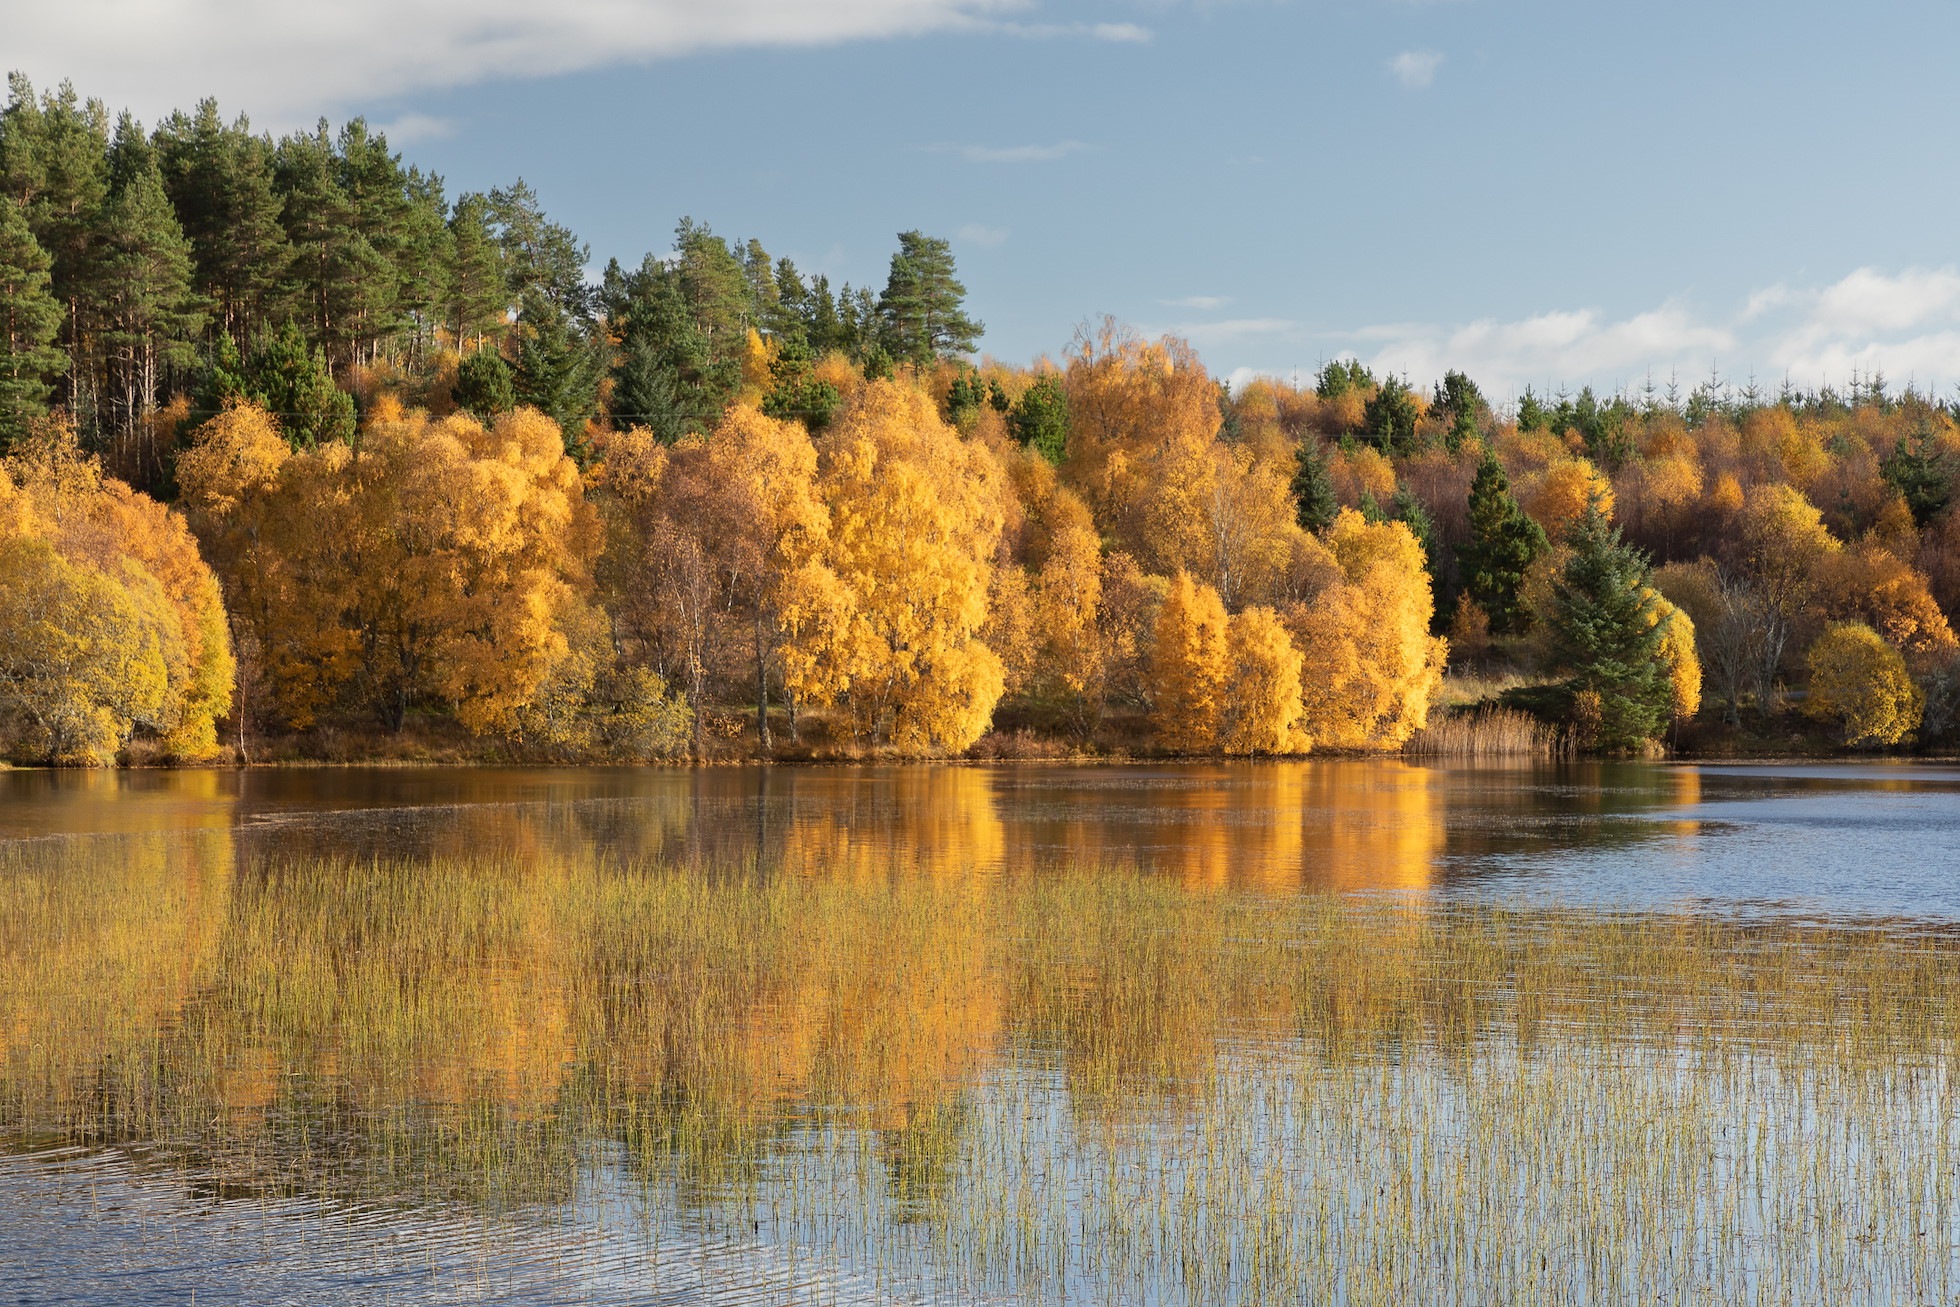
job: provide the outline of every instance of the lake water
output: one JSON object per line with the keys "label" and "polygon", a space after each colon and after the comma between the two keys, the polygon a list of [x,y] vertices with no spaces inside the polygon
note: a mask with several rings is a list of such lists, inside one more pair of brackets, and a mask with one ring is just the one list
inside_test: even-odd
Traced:
{"label": "lake water", "polygon": [[0,1302],[604,1302],[1338,1301],[1614,1301],[1654,1292],[1724,1301],[1951,1301],[1960,1283],[1960,1046],[1949,1013],[1960,1008],[1960,769],[1923,765],[1427,767],[1388,761],[1117,766],[638,769],[338,769],[0,774]]}

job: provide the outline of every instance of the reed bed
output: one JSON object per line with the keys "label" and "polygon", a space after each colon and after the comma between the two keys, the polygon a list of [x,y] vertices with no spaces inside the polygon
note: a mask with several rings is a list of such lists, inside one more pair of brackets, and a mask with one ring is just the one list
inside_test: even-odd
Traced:
{"label": "reed bed", "polygon": [[1066,868],[998,879],[895,873],[864,861],[802,869],[679,867],[593,858],[245,859],[183,841],[0,850],[0,1133],[15,1150],[78,1144],[237,1200],[559,1223],[633,1243],[649,1290],[682,1249],[741,1249],[749,1301],[1301,1302],[1947,1302],[1960,1292],[1960,950],[1945,930],[1906,923],[1836,924],[1385,898],[1200,893],[1121,869]]}
{"label": "reed bed", "polygon": [[1565,735],[1556,728],[1518,710],[1489,706],[1471,710],[1453,712],[1434,720],[1413,735],[1402,751],[1408,756],[1432,758],[1550,758],[1571,756],[1572,751]]}

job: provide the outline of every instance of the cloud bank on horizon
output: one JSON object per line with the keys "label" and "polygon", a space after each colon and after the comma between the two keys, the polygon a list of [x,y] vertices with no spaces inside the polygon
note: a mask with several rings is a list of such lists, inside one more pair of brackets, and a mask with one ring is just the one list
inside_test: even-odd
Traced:
{"label": "cloud bank on horizon", "polygon": [[[1844,387],[1855,377],[1882,375],[1894,393],[1906,387],[1944,396],[1960,384],[1960,267],[1908,268],[1895,274],[1864,267],[1820,289],[1777,285],[1758,291],[1728,317],[1703,315],[1677,299],[1619,319],[1593,309],[1553,310],[1515,320],[1482,319],[1456,324],[1416,323],[1378,324],[1335,333],[1311,333],[1292,319],[1200,321],[1158,326],[1215,352],[1249,336],[1288,337],[1302,345],[1320,342],[1326,358],[1357,357],[1378,374],[1406,375],[1414,384],[1425,385],[1452,368],[1467,373],[1499,403],[1533,386],[1539,393],[1589,384],[1609,392],[1678,385],[1683,395],[1713,374],[1738,387],[1753,381],[1773,391],[1786,381],[1800,389]],[[1274,370],[1240,367],[1230,374],[1234,386]],[[1303,382],[1312,368],[1299,368]]]}

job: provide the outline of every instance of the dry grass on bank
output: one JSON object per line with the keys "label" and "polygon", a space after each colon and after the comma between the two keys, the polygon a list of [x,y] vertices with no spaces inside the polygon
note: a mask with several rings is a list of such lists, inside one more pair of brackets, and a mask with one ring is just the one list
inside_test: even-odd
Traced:
{"label": "dry grass on bank", "polygon": [[1429,725],[1415,734],[1403,750],[1407,756],[1437,758],[1555,757],[1568,755],[1571,749],[1559,730],[1523,712],[1505,708],[1487,707],[1432,717]]}

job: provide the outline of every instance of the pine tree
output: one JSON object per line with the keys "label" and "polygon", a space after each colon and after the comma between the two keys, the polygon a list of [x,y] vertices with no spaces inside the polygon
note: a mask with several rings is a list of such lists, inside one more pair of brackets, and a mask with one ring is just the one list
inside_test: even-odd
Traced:
{"label": "pine tree", "polygon": [[1596,500],[1573,525],[1565,539],[1574,552],[1554,585],[1547,624],[1556,663],[1569,674],[1565,686],[1576,702],[1580,695],[1597,696],[1596,746],[1611,751],[1630,749],[1658,736],[1668,719],[1675,696],[1665,646],[1667,631],[1658,594],[1649,586],[1647,561],[1635,548],[1625,545]]}
{"label": "pine tree", "polygon": [[64,311],[60,342],[69,360],[64,386],[57,396],[81,419],[87,420],[94,411],[97,376],[86,350],[82,324],[92,316],[91,291],[100,283],[92,275],[95,220],[107,193],[108,118],[100,101],[80,103],[70,83],[37,99],[29,79],[18,73],[9,76],[9,103],[0,117],[0,185],[21,208],[36,240],[50,258],[51,292]]}
{"label": "pine tree", "polygon": [[457,380],[452,389],[452,397],[458,407],[472,413],[486,422],[516,406],[513,372],[495,348],[482,348],[467,356],[459,363]]}
{"label": "pine tree", "polygon": [[1416,429],[1419,418],[1414,397],[1404,383],[1390,376],[1365,404],[1363,426],[1367,437],[1387,456],[1405,455],[1413,451],[1416,444]]}
{"label": "pine tree", "polygon": [[948,390],[947,403],[947,420],[955,426],[965,428],[979,412],[986,398],[986,390],[977,373],[971,369],[963,367],[955,377]]}
{"label": "pine tree", "polygon": [[578,320],[589,316],[591,299],[584,277],[591,251],[567,227],[548,221],[535,193],[520,177],[511,187],[493,189],[487,198],[488,217],[502,249],[510,304],[521,304],[530,292],[541,294],[565,314]]}
{"label": "pine tree", "polygon": [[1069,427],[1068,397],[1059,376],[1053,373],[1044,373],[1033,382],[1009,411],[1007,420],[1010,431],[1026,447],[1039,453],[1052,464],[1059,464],[1065,456]]}
{"label": "pine tree", "polygon": [[4,453],[25,435],[32,420],[46,413],[51,388],[48,381],[67,365],[66,357],[54,344],[63,315],[51,292],[49,257],[34,238],[19,207],[9,199],[0,196],[0,453]]}
{"label": "pine tree", "polygon": [[604,370],[603,358],[565,309],[539,289],[528,292],[519,321],[519,344],[515,372],[515,387],[518,399],[539,409],[558,423],[567,453],[583,465],[591,455],[584,438],[586,422],[596,408],[599,382]]}
{"label": "pine tree", "polygon": [[1308,436],[1296,449],[1296,471],[1290,486],[1298,524],[1308,531],[1321,532],[1331,525],[1340,510],[1324,450],[1316,437]]}
{"label": "pine tree", "polygon": [[265,139],[253,136],[243,116],[227,127],[220,118],[215,100],[202,100],[193,118],[177,113],[160,126],[155,136],[160,174],[193,252],[195,290],[210,303],[216,324],[236,342],[250,342],[266,329],[275,310],[280,278],[291,257],[280,221],[281,201],[273,184],[271,150]]}
{"label": "pine tree", "polygon": [[611,414],[619,424],[645,426],[670,442],[689,430],[709,430],[740,384],[740,353],[720,353],[689,302],[682,277],[656,257],[648,256],[639,269],[629,275],[610,265],[599,296],[609,325],[621,343],[612,368]]}
{"label": "pine tree", "polygon": [[506,325],[511,298],[503,264],[503,252],[490,225],[490,204],[484,196],[472,193],[459,197],[449,221],[448,268],[444,322],[457,348],[478,348],[486,341],[500,337]]}
{"label": "pine tree", "polygon": [[405,320],[411,363],[419,364],[428,348],[434,344],[438,327],[445,321],[449,302],[449,275],[454,262],[442,178],[411,166],[404,175],[404,205],[399,242],[392,256],[398,281],[397,306]]}
{"label": "pine tree", "polygon": [[322,349],[309,348],[297,325],[289,321],[276,336],[246,358],[243,373],[243,394],[277,418],[291,446],[297,451],[334,441],[352,440],[357,417],[353,397],[335,387]]}
{"label": "pine tree", "polygon": [[895,359],[924,365],[941,353],[969,353],[975,349],[984,327],[964,314],[965,287],[955,278],[955,263],[949,242],[912,231],[899,234],[900,250],[892,257],[887,285],[877,305],[881,342]]}
{"label": "pine tree", "polygon": [[813,375],[809,350],[798,331],[783,339],[771,367],[773,386],[761,405],[764,415],[777,419],[801,421],[810,433],[820,432],[827,426],[842,400],[836,386]]}
{"label": "pine tree", "polygon": [[124,116],[108,163],[115,185],[94,223],[93,283],[87,327],[95,335],[104,360],[105,412],[119,438],[131,440],[157,403],[167,373],[191,367],[195,360],[194,342],[204,323],[203,304],[193,289],[191,251],[164,190],[155,155],[132,120]]}
{"label": "pine tree", "polygon": [[323,119],[313,135],[288,137],[278,145],[278,183],[285,198],[282,219],[292,252],[286,280],[303,313],[311,340],[323,348],[330,369],[355,360],[359,344],[378,320],[392,309],[396,294],[394,268],[360,230],[360,215],[340,181],[341,166]]}
{"label": "pine tree", "polygon": [[1955,471],[1953,458],[1928,429],[1923,429],[1912,436],[1900,436],[1890,454],[1880,462],[1883,479],[1901,494],[1916,524],[1922,528],[1951,502]]}
{"label": "pine tree", "polygon": [[1470,542],[1457,548],[1457,556],[1465,589],[1489,617],[1493,632],[1518,635],[1528,628],[1530,617],[1519,596],[1528,566],[1550,547],[1541,528],[1523,512],[1510,494],[1508,479],[1493,453],[1486,451],[1472,486],[1469,503]]}
{"label": "pine tree", "polygon": [[1433,583],[1440,570],[1440,545],[1433,519],[1420,500],[1405,487],[1398,485],[1391,507],[1392,519],[1406,525],[1422,549],[1426,566]]}

